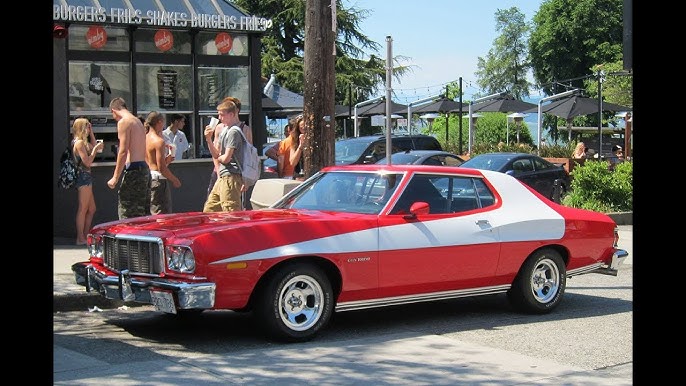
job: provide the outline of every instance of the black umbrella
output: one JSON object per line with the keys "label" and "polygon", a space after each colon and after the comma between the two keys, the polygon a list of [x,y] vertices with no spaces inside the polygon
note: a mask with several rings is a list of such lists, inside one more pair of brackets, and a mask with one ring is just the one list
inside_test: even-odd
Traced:
{"label": "black umbrella", "polygon": [[[598,113],[599,105],[598,99],[578,96],[579,95],[573,95],[568,97],[553,101],[551,103],[541,106],[541,112],[551,114],[564,119],[569,119],[580,116]],[[603,111],[617,112],[620,111],[631,111],[631,108],[608,102],[603,101],[602,107]],[[536,107],[523,112],[537,113],[539,107]]]}
{"label": "black umbrella", "polygon": [[335,117],[338,118],[347,118],[351,116],[351,113],[349,113],[352,109],[352,108],[346,105],[340,105],[336,104],[335,107]]}
{"label": "black umbrella", "polygon": [[[460,102],[449,99],[444,97],[439,99],[435,100],[430,103],[418,107],[411,112],[415,113],[446,113],[459,111]],[[463,111],[467,111],[469,105],[464,103],[462,105]]]}
{"label": "black umbrella", "polygon": [[[377,115],[386,115],[386,103],[385,99],[367,106],[363,106],[360,110],[358,107],[357,117],[363,117]],[[395,102],[391,101],[391,114],[406,114],[407,109],[407,105],[400,104]]]}
{"label": "black umbrella", "polygon": [[262,107],[263,111],[270,111],[282,109],[282,106],[280,105],[272,99],[263,94],[262,95]]}
{"label": "black umbrella", "polygon": [[[493,99],[488,100],[476,103],[472,106],[472,112],[522,112],[538,105],[515,99],[511,96],[508,95],[501,98]],[[465,103],[466,107],[463,107],[463,111],[468,111],[469,105]],[[458,109],[454,109],[453,112],[459,111]]]}

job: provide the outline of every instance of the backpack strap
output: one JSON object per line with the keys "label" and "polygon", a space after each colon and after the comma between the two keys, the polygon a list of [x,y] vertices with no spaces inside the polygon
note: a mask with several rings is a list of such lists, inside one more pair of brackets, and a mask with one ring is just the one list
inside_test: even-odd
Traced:
{"label": "backpack strap", "polygon": [[[245,143],[245,144],[249,144],[242,130],[239,126],[233,125],[235,126],[230,127],[229,130],[233,129],[235,128],[241,135]],[[232,158],[235,160],[238,167],[242,174],[242,168],[239,160],[235,153],[234,154]],[[243,152],[247,149],[243,148]],[[227,131],[227,136],[228,134],[228,130]]]}

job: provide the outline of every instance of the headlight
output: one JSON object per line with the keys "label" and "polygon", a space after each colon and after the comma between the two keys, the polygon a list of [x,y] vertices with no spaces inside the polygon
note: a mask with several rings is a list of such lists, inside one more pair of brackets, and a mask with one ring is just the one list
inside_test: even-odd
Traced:
{"label": "headlight", "polygon": [[102,235],[88,234],[87,239],[87,246],[90,256],[101,258],[103,257],[104,245]]}
{"label": "headlight", "polygon": [[179,272],[186,273],[190,273],[194,272],[195,266],[195,259],[192,250],[186,246],[168,246],[165,248],[167,257],[167,268]]}

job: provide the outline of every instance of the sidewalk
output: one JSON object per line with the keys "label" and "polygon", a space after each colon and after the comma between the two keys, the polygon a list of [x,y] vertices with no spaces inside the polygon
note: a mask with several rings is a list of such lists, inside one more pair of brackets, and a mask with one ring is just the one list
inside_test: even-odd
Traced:
{"label": "sidewalk", "polygon": [[[118,308],[126,303],[119,301],[109,300],[94,292],[87,293],[84,286],[77,285],[71,267],[74,263],[88,260],[88,253],[85,246],[68,245],[74,240],[59,239],[54,239],[53,260],[53,312],[63,312],[83,310],[96,306],[101,309]],[[632,264],[633,254],[632,247],[633,225],[619,225],[620,247],[630,252],[624,264]],[[128,303],[127,306],[136,306],[136,303]]]}

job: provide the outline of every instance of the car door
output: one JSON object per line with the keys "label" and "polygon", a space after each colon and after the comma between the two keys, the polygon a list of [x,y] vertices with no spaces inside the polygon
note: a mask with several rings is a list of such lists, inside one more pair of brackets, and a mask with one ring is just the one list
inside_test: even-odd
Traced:
{"label": "car door", "polygon": [[[477,202],[471,207],[451,212],[451,202],[457,199],[477,198],[477,188],[471,177],[422,174],[414,174],[387,214],[379,216],[379,283],[381,296],[397,296],[414,292],[435,292],[486,286],[491,285],[500,254],[500,238],[497,230],[490,226],[490,208],[479,208]],[[418,215],[414,218],[407,215],[409,205],[417,201],[423,201],[438,209],[427,214]],[[487,187],[484,183],[478,188]]]}

